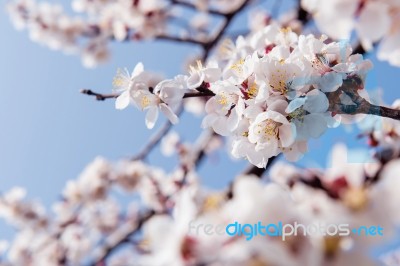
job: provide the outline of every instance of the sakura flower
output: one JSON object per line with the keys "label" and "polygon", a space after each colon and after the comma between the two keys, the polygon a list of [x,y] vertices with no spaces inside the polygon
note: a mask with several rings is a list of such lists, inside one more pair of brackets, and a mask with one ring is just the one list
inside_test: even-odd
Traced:
{"label": "sakura flower", "polygon": [[183,77],[178,77],[174,80],[166,80],[157,84],[151,93],[150,88],[157,79],[157,77],[145,71],[142,63],[138,63],[130,76],[126,69],[125,72],[119,71],[114,79],[113,84],[116,91],[121,92],[117,99],[115,104],[117,109],[124,109],[131,103],[139,109],[142,110],[147,110],[146,119],[145,118],[146,125],[149,129],[153,128],[158,118],[159,110],[160,109],[172,123],[176,124],[179,120],[169,105],[177,105],[182,98],[184,93],[183,89],[177,89],[187,82]]}
{"label": "sakura flower", "polygon": [[201,62],[202,61],[197,61],[197,67],[190,66],[190,75],[187,81],[187,85],[189,89],[195,89],[199,87],[204,82],[208,83],[217,81],[220,77],[221,73],[221,71],[216,62],[210,62],[204,67]]}
{"label": "sakura flower", "polygon": [[299,66],[291,62],[286,62],[284,58],[279,60],[266,57],[260,63],[255,71],[256,77],[256,81],[259,85],[264,83],[266,84],[265,88],[269,91],[264,93],[264,95],[268,95],[268,93],[275,95],[283,95],[289,97],[289,93],[297,88],[292,87],[292,84],[296,77],[300,77],[302,72]]}
{"label": "sakura flower", "polygon": [[283,115],[278,112],[271,110],[258,114],[254,121],[250,124],[248,136],[250,142],[256,144],[255,149],[257,151],[263,150],[263,156],[269,158],[278,154],[279,152],[279,147],[288,147],[294,143],[295,133],[295,129]]}
{"label": "sakura flower", "polygon": [[235,130],[241,118],[241,115],[244,109],[244,103],[241,97],[240,97],[242,93],[239,88],[235,86],[228,83],[219,83],[214,85],[211,90],[217,95],[208,100],[206,104],[206,108],[207,116],[203,119],[202,126],[205,127],[212,127],[214,131],[221,135],[227,135],[234,130]]}
{"label": "sakura flower", "polygon": [[318,90],[314,89],[306,94],[306,96],[297,98],[291,101],[285,110],[290,118],[290,122],[294,123],[296,127],[296,138],[299,140],[306,140],[310,138],[310,137],[317,138],[321,136],[324,133],[328,126],[328,121],[332,119],[330,115],[327,111],[329,104],[328,99],[324,93]]}
{"label": "sakura flower", "polygon": [[113,82],[114,90],[121,93],[117,98],[114,106],[118,109],[122,109],[126,108],[129,104],[131,100],[131,93],[136,90],[144,90],[148,89],[147,84],[149,80],[149,75],[144,69],[143,63],[139,62],[135,67],[130,75],[127,69],[122,70],[118,70],[117,74],[114,78]]}

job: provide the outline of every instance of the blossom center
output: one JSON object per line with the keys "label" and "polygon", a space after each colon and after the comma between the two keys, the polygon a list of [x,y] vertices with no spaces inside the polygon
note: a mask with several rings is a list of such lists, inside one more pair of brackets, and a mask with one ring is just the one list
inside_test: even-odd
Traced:
{"label": "blossom center", "polygon": [[230,67],[230,69],[231,69],[240,74],[243,72],[244,59],[241,59],[239,60]]}
{"label": "blossom center", "polygon": [[149,97],[145,96],[143,96],[141,100],[141,105],[142,109],[144,109],[150,105],[150,101]]}
{"label": "blossom center", "polygon": [[268,141],[272,138],[277,138],[278,134],[278,128],[280,125],[281,124],[271,119],[268,119],[258,124],[257,127],[256,131],[258,135],[261,135],[263,141],[267,140]]}
{"label": "blossom center", "polygon": [[287,87],[287,83],[286,82],[288,75],[287,71],[284,69],[277,69],[275,73],[272,73],[270,81],[270,86],[274,92],[279,92],[284,95],[286,94],[288,90]]}

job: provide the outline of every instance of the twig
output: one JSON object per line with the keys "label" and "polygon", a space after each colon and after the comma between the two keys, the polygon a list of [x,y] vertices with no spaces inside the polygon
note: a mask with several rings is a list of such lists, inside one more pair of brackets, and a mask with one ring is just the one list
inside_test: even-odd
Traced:
{"label": "twig", "polygon": [[205,43],[199,40],[194,39],[190,38],[183,38],[175,36],[165,35],[160,35],[155,38],[159,40],[164,40],[176,42],[186,43],[199,45],[204,46],[205,44]]}
{"label": "twig", "polygon": [[225,19],[225,21],[222,27],[218,33],[214,38],[214,39],[210,41],[204,45],[204,50],[203,61],[206,61],[207,58],[214,47],[219,41],[226,31],[228,27],[231,23],[235,16],[243,10],[247,5],[250,1],[251,0],[245,0],[237,9],[229,13],[224,15]]}
{"label": "twig", "polygon": [[[171,3],[174,4],[189,8],[191,9],[198,10],[197,6],[189,2],[178,0],[171,0]],[[220,11],[212,9],[207,9],[202,12],[208,13],[213,15],[224,16],[225,14]]]}
{"label": "twig", "polygon": [[[83,94],[91,96],[95,96],[96,100],[101,101],[105,101],[103,100],[116,98],[120,95],[116,93],[114,94],[104,94],[98,93],[88,89],[84,89],[80,91]],[[202,97],[208,97],[215,96],[215,94],[211,91],[207,89],[200,92],[193,92],[185,93],[183,97],[183,98]],[[198,88],[201,89],[201,87]]]}
{"label": "twig", "polygon": [[105,262],[107,259],[112,253],[115,250],[125,243],[129,241],[130,237],[140,230],[144,224],[146,222],[152,217],[157,214],[154,210],[150,210],[152,211],[149,211],[143,215],[138,219],[136,227],[135,227],[128,233],[115,244],[107,246],[107,245],[103,247],[104,251],[100,257],[94,259],[94,262],[93,262],[88,265],[94,266],[105,265]]}
{"label": "twig", "polygon": [[79,92],[90,96],[95,96],[96,100],[101,101],[103,101],[107,99],[116,98],[120,95],[118,94],[102,94],[91,91],[93,90],[87,89],[83,89]]}

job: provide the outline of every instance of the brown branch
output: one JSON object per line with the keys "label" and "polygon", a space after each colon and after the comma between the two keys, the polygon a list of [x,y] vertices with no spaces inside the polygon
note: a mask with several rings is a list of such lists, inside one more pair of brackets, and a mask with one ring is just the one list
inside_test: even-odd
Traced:
{"label": "brown branch", "polygon": [[[328,111],[330,111],[334,114],[345,114],[349,115],[364,114],[375,115],[377,116],[390,118],[396,120],[400,120],[400,110],[394,109],[388,107],[375,105],[369,102],[358,94],[358,91],[364,89],[363,79],[355,75],[350,77],[343,81],[343,85],[334,92],[326,93],[329,100],[329,107]],[[353,103],[354,104],[349,105],[345,105],[341,103],[340,96],[344,94],[349,96]]]}
{"label": "brown branch", "polygon": [[250,0],[245,0],[237,9],[231,12],[224,15],[225,19],[225,21],[220,30],[214,38],[203,46],[204,50],[203,61],[206,61],[211,51],[220,40],[224,34],[231,23],[235,16],[239,13],[249,4]]}
{"label": "brown branch", "polygon": [[190,38],[183,38],[175,36],[165,35],[160,35],[155,38],[158,40],[163,40],[176,42],[185,43],[194,44],[204,46],[205,44],[205,43],[199,40],[194,39]]}
{"label": "brown branch", "polygon": [[[198,10],[197,6],[189,2],[178,0],[171,0],[171,3],[174,4],[179,5],[183,7],[186,7],[190,9]],[[206,13],[210,13],[209,14],[221,16],[225,16],[225,13],[222,12],[217,10],[212,9],[208,9],[203,11]]]}
{"label": "brown branch", "polygon": [[[80,91],[83,94],[91,96],[95,96],[96,100],[101,101],[105,101],[103,100],[116,98],[120,95],[116,93],[112,94],[103,94],[95,92],[89,89],[84,89]],[[183,98],[202,97],[208,97],[215,96],[215,95],[212,91],[207,89],[208,90],[203,90],[199,92],[193,92],[185,93],[183,97]],[[203,87],[199,87],[198,90],[201,90],[202,88]]]}
{"label": "brown branch", "polygon": [[137,225],[128,233],[115,244],[102,247],[104,251],[100,257],[96,258],[95,258],[94,262],[90,263],[89,265],[93,266],[106,265],[105,262],[107,259],[113,252],[115,250],[124,244],[124,243],[129,242],[129,239],[136,233],[140,231],[145,222],[146,222],[151,218],[157,214],[154,210],[152,210],[145,213],[145,214],[138,218]]}
{"label": "brown branch", "polygon": [[102,94],[91,91],[93,90],[87,89],[83,89],[79,92],[90,96],[95,96],[96,100],[101,101],[103,101],[107,99],[116,98],[120,95],[118,94]]}
{"label": "brown branch", "polygon": [[337,103],[331,103],[328,110],[337,114],[346,114],[350,115],[363,114],[367,114],[372,115],[389,118],[396,120],[400,120],[400,110],[394,109],[387,107],[374,105],[363,99],[364,100],[354,105],[345,105]]}

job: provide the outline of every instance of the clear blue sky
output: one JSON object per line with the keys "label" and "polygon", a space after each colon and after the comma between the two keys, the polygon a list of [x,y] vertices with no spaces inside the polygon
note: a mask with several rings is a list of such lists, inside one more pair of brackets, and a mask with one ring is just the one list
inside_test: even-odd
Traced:
{"label": "clear blue sky", "polygon": [[[155,130],[149,131],[144,126],[144,114],[132,107],[122,111],[115,110],[113,101],[97,102],[92,98],[79,94],[80,88],[89,88],[106,93],[110,91],[112,78],[118,67],[127,67],[132,69],[138,61],[144,62],[145,68],[162,72],[168,77],[181,73],[181,66],[185,58],[198,50],[189,46],[170,43],[114,44],[112,61],[94,70],[85,69],[77,56],[68,56],[47,49],[30,41],[26,32],[18,32],[14,30],[7,15],[3,12],[0,16],[0,36],[3,36],[0,45],[0,73],[1,77],[0,94],[0,191],[5,191],[14,186],[22,186],[28,189],[29,197],[40,199],[47,205],[56,200],[67,180],[76,177],[89,162],[99,155],[114,160],[135,154]],[[221,187],[233,176],[247,165],[244,161],[232,163],[223,150],[218,155],[208,159],[200,170],[205,184],[214,187]],[[362,146],[363,142],[355,140],[356,132],[348,133],[342,127],[331,131],[318,140],[310,144],[311,152],[302,160],[301,164],[310,165],[325,165],[327,154],[334,142],[341,141],[353,147]],[[368,89],[384,88],[386,101],[391,102],[400,95],[396,79],[400,72],[384,63],[377,63],[372,54],[375,66],[369,76],[367,85]],[[186,140],[194,140],[200,132],[200,120],[185,114],[177,129]],[[150,158],[150,162],[168,169],[173,169],[175,160],[162,158],[157,149]],[[0,237],[11,235],[9,229],[0,224]],[[245,23],[243,18],[235,24]]]}

